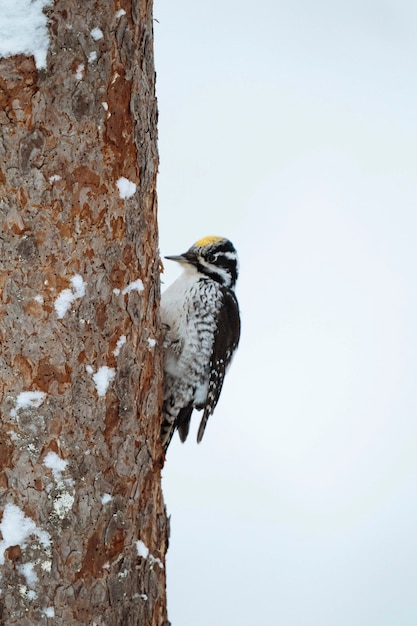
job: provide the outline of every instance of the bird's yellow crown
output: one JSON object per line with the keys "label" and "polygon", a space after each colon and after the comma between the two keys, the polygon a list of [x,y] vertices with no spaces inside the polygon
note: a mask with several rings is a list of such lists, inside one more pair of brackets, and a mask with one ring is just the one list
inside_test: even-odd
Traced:
{"label": "bird's yellow crown", "polygon": [[197,247],[204,247],[212,245],[221,241],[225,238],[224,237],[216,236],[207,236],[197,241],[194,245]]}

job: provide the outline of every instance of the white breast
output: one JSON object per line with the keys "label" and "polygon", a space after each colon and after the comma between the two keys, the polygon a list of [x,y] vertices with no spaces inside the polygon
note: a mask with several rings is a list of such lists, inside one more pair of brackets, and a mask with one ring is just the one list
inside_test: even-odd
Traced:
{"label": "white breast", "polygon": [[217,313],[219,304],[219,286],[213,281],[205,279],[202,283],[203,276],[194,270],[185,272],[162,294],[161,305],[161,318],[166,330],[164,364],[165,373],[170,375],[177,380],[187,381],[191,382],[194,389],[196,404],[203,404],[207,395],[207,391],[210,363],[213,347]]}

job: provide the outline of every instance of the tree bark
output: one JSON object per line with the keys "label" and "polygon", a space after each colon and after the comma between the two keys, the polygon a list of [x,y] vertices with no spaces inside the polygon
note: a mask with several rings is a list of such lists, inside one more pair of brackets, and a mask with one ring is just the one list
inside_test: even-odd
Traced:
{"label": "tree bark", "polygon": [[[0,60],[0,412],[0,516],[0,624],[35,625],[52,624],[69,626],[77,624],[162,626],[166,622],[165,567],[168,527],[160,483],[160,432],[161,366],[159,342],[159,269],[156,186],[157,167],[155,78],[153,55],[152,0],[57,0],[48,10],[50,43],[46,70],[37,71],[32,57],[21,55]],[[98,27],[104,36],[94,39],[90,32]]]}

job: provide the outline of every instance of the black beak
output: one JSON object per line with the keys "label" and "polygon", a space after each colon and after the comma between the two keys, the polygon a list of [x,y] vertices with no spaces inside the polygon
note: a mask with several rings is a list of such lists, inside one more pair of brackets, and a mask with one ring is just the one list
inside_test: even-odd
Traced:
{"label": "black beak", "polygon": [[188,262],[186,258],[182,255],[169,255],[171,256],[167,256],[163,257],[166,259],[171,260],[178,262]]}
{"label": "black beak", "polygon": [[164,258],[166,259],[175,261],[181,263],[195,264],[196,259],[195,255],[189,252],[187,252],[181,255],[175,255],[165,256]]}

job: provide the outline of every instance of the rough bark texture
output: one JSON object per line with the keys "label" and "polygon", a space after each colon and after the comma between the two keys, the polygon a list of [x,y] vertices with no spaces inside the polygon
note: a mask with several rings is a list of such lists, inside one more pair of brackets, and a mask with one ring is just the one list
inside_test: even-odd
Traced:
{"label": "rough bark texture", "polygon": [[[154,84],[152,0],[58,0],[48,9],[50,36],[47,71],[37,71],[32,57],[20,56],[0,60],[0,411],[0,486],[1,510],[12,503],[29,529],[23,542],[2,544],[4,562],[0,564],[0,624],[27,626],[52,624],[69,626],[77,624],[162,626],[166,621],[165,574],[164,564],[168,530],[160,483],[160,430],[159,269],[156,216],[157,118]],[[102,396],[93,376],[104,366],[114,369],[115,376]],[[116,185],[121,176],[137,184],[135,195],[122,199]],[[63,299],[71,304],[62,317],[55,305]],[[104,36],[96,42],[90,33],[97,26]],[[31,397],[18,395],[26,391],[39,392]],[[134,289],[122,291],[140,278]],[[28,562],[35,576],[26,575]]]}

